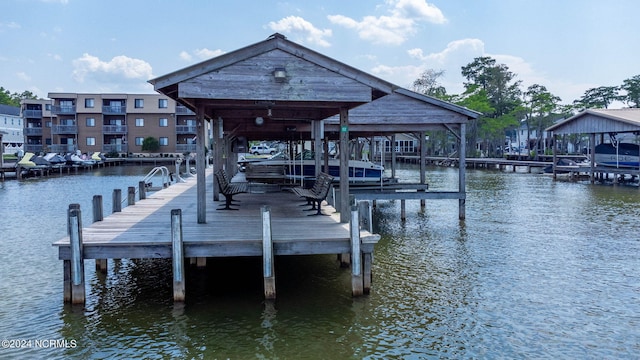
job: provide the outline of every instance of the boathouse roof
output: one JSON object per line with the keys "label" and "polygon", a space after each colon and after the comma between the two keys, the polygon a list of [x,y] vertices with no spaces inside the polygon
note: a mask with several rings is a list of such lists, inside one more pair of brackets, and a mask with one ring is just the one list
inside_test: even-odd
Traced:
{"label": "boathouse roof", "polygon": [[590,134],[636,132],[640,131],[640,108],[629,108],[625,109],[588,109],[548,128],[546,130],[558,135],[579,133]]}
{"label": "boathouse roof", "polygon": [[194,110],[199,107],[205,109],[204,117],[223,119],[224,134],[264,140],[290,138],[292,130],[307,140],[311,135],[311,120],[329,119],[324,126],[327,136],[335,138],[339,133],[339,113],[341,108],[349,109],[349,132],[355,136],[366,134],[412,132],[440,128],[452,127],[478,117],[478,113],[443,101],[407,90],[288,40],[283,35],[275,33],[265,40],[151,80],[155,90],[170,97]]}

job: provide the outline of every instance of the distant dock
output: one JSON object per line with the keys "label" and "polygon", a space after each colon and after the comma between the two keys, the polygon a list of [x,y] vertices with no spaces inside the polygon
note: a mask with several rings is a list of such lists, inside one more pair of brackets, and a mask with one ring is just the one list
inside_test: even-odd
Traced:
{"label": "distant dock", "polygon": [[[303,211],[304,200],[287,191],[269,192],[254,186],[254,191],[234,197],[240,202],[235,206],[238,210],[215,210],[225,201],[217,202],[212,201],[212,194],[208,194],[206,223],[197,223],[196,195],[196,177],[191,177],[152,194],[130,205],[100,220],[102,209],[95,209],[96,203],[94,198],[94,209],[81,209],[82,212],[93,212],[96,221],[89,225],[80,226],[77,210],[70,209],[69,225],[70,234],[53,244],[58,250],[58,258],[64,262],[64,286],[65,302],[84,303],[84,282],[82,269],[86,259],[96,259],[96,267],[106,272],[107,259],[136,258],[172,258],[174,267],[174,300],[183,301],[186,293],[183,273],[185,258],[191,263],[206,267],[206,258],[255,256],[264,258],[265,298],[275,298],[274,256],[288,255],[337,254],[347,263],[351,263],[353,296],[368,293],[371,285],[371,266],[373,249],[380,237],[365,230],[360,230],[357,209],[352,211],[352,222],[356,224],[353,230],[350,223],[340,223],[340,217],[332,206],[324,204],[321,211],[331,216],[307,216],[310,212]],[[206,169],[207,193],[212,192],[212,170]]]}

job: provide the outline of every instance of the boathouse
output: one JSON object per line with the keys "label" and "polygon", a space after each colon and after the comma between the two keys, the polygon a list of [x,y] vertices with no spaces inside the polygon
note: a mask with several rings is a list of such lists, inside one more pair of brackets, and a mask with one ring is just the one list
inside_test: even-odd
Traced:
{"label": "boathouse", "polygon": [[[184,258],[206,265],[206,258],[234,256],[259,256],[263,258],[263,272],[266,298],[275,298],[274,256],[284,255],[339,254],[351,267],[353,296],[367,293],[371,285],[371,269],[373,249],[380,236],[360,227],[358,208],[352,203],[356,200],[397,199],[458,199],[460,208],[459,217],[465,218],[465,131],[467,121],[479,117],[476,112],[404,89],[290,41],[280,34],[274,34],[264,41],[236,50],[149,81],[156,90],[192,110],[196,115],[197,136],[196,177],[177,183],[146,198],[143,181],[139,184],[140,202],[135,202],[135,188],[129,188],[128,206],[103,219],[100,202],[94,198],[94,223],[83,228],[79,221],[79,209],[69,206],[69,235],[55,243],[64,263],[65,301],[84,303],[83,259],[95,259],[99,271],[106,271],[106,259],[129,258],[173,258],[174,300],[183,301],[185,296]],[[248,140],[286,140],[293,138],[304,141],[313,140],[314,152],[321,153],[329,140],[339,140],[340,176],[338,189],[339,197],[330,216],[303,217],[298,205],[299,197],[290,192],[278,192],[275,196],[238,185],[236,196],[245,194],[237,211],[207,211],[208,193],[219,202],[225,172],[232,177],[237,169],[237,150],[245,148]],[[348,171],[349,141],[354,138],[385,136],[393,138],[397,133],[412,133],[421,140],[421,184],[401,184],[393,189],[360,189],[351,196]],[[460,153],[458,190],[449,192],[431,192],[425,182],[425,132],[434,129],[449,130],[457,139]],[[205,150],[213,153],[213,170],[207,166]],[[316,175],[320,177],[322,165],[320,157],[315,158]],[[120,203],[114,190],[114,205]],[[209,128],[214,142],[209,144]],[[230,199],[224,208],[232,207]]]}
{"label": "boathouse", "polygon": [[[468,120],[477,118],[480,114],[458,106],[407,90],[342,63],[288,40],[282,35],[276,33],[264,41],[236,50],[149,81],[157,91],[185,105],[196,113],[199,139],[207,139],[205,122],[210,122],[213,130],[213,150],[214,166],[221,168],[226,163],[228,170],[236,163],[232,149],[242,140],[281,140],[290,139],[313,140],[315,153],[321,153],[324,140],[339,140],[339,149],[347,149],[351,138],[407,133],[415,133],[424,141],[424,131],[436,129],[450,130],[459,141],[460,171],[459,187],[455,197],[460,200],[460,218],[464,218],[465,187],[464,160],[465,126]],[[348,151],[340,151],[340,203],[336,207],[341,214],[341,221],[347,222],[350,197],[347,165],[349,157]],[[198,183],[198,222],[204,221],[206,212],[204,197],[204,180]],[[205,146],[198,146],[196,164],[205,164]],[[197,166],[199,181],[204,179],[204,166]],[[424,183],[424,158],[426,146],[422,146],[422,178]],[[316,173],[321,172],[321,160],[316,156]],[[214,200],[218,199],[217,189],[214,189]]]}
{"label": "boathouse", "polygon": [[[622,134],[629,134],[640,135],[640,109],[636,108],[629,108],[625,109],[588,109],[577,114],[546,129],[546,131],[551,132],[554,143],[558,141],[558,137],[570,134],[588,134],[589,138],[589,154],[596,154],[596,145],[604,143],[607,141],[616,141],[616,137]],[[628,174],[634,177],[640,175],[640,168],[629,168],[631,167],[620,168],[598,165],[594,156],[590,156],[590,166],[580,171],[588,171],[591,184],[595,182],[597,176],[603,177],[607,174],[614,174],[614,182],[617,182],[619,176],[623,176]],[[554,179],[558,171],[573,171],[577,172],[580,170],[557,166],[557,149],[554,144]]]}

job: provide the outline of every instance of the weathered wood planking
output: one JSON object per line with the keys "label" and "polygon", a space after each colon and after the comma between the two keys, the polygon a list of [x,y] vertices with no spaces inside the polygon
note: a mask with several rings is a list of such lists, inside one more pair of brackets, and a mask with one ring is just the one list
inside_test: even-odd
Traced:
{"label": "weathered wood planking", "polygon": [[[203,74],[178,84],[179,96],[185,98],[292,101],[371,102],[371,89],[362,83],[281,50],[276,49],[241,61],[209,73]],[[288,76],[284,82],[276,82],[272,74],[276,67],[284,67]]]}
{"label": "weathered wood planking", "polygon": [[[207,224],[198,224],[197,219],[195,178],[190,178],[184,183],[177,183],[113,214],[83,229],[84,258],[171,258],[171,209],[182,209],[184,253],[188,257],[249,256],[261,256],[262,247],[261,208],[264,204],[271,207],[272,231],[275,255],[340,253],[349,251],[349,224],[340,223],[337,213],[330,216],[310,216],[300,199],[290,192],[238,195],[238,211],[216,211],[222,202],[208,201]],[[363,230],[361,235],[364,252],[371,252],[379,237]],[[53,244],[59,248],[59,258],[64,260],[69,258],[69,238],[65,237]],[[207,189],[211,189],[212,176],[210,170],[207,179]],[[324,205],[324,213],[336,212],[331,206]]]}

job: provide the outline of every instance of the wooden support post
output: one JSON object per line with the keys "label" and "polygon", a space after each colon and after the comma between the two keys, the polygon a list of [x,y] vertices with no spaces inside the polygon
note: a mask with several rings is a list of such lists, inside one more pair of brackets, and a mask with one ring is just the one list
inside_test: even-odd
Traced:
{"label": "wooden support post", "polygon": [[64,303],[71,303],[72,296],[71,291],[71,260],[63,260],[63,295]]}
{"label": "wooden support post", "polygon": [[350,232],[352,267],[351,265],[352,275],[352,296],[361,296],[364,292],[363,288],[362,261],[362,256],[360,240],[359,218],[357,206],[352,206],[351,211]]}
{"label": "wooden support post", "polygon": [[103,221],[103,202],[102,195],[94,195],[93,198],[93,222]]}
{"label": "wooden support post", "polygon": [[128,187],[127,206],[135,205],[135,187]]}
{"label": "wooden support post", "polygon": [[405,199],[401,199],[401,220],[404,221],[406,220],[406,201]]}
{"label": "wooden support post", "polygon": [[71,285],[71,300],[72,304],[84,304],[85,302],[84,264],[82,238],[82,232],[81,211],[78,204],[72,204],[69,206],[68,219],[68,226],[70,238],[71,261],[70,265]]}
{"label": "wooden support post", "polygon": [[373,233],[372,224],[372,213],[371,206],[368,200],[366,201],[362,201],[358,202],[360,225],[365,227],[369,232]]}
{"label": "wooden support post", "polygon": [[184,270],[184,256],[182,230],[182,216],[181,209],[172,209],[171,211],[172,259],[173,281],[173,298],[175,302],[184,302],[186,293]]}
{"label": "wooden support post", "polygon": [[274,257],[271,227],[271,223],[270,206],[261,206],[262,223],[263,257],[263,266],[264,288],[265,299],[272,300],[276,298],[275,278],[274,267]]}
{"label": "wooden support post", "polygon": [[140,200],[146,199],[146,185],[144,181],[140,181],[138,185],[138,189],[139,195]]}
{"label": "wooden support post", "polygon": [[369,294],[370,292],[372,281],[372,265],[373,255],[371,252],[363,253],[363,289],[365,294]]}
{"label": "wooden support post", "polygon": [[121,201],[122,194],[121,189],[115,189],[113,190],[112,201],[112,213],[121,212],[122,208],[122,199]]}
{"label": "wooden support post", "polygon": [[[101,195],[94,195],[92,204],[93,206],[93,222],[103,221],[103,200]],[[107,259],[96,259],[95,261],[96,271],[103,273],[107,273]]]}

